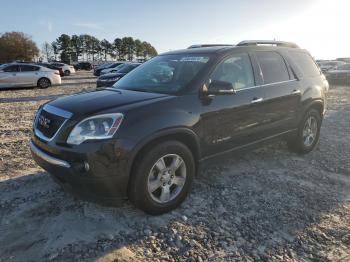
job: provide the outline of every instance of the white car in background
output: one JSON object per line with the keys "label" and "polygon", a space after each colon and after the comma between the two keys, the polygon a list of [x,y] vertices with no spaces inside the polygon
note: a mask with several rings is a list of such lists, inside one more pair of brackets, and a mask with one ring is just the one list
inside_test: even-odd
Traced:
{"label": "white car in background", "polygon": [[120,64],[114,67],[110,68],[103,69],[100,74],[101,75],[107,74],[110,73],[115,73],[119,71],[120,69],[126,65],[126,63],[122,63],[124,64]]}
{"label": "white car in background", "polygon": [[55,62],[54,62],[50,64],[52,64],[52,65],[62,68],[63,73],[64,71],[65,76],[68,76],[72,74],[75,74],[76,72],[74,68],[75,67],[67,64]]}
{"label": "white car in background", "polygon": [[18,63],[11,63],[11,64],[0,65],[0,88],[23,87],[32,87],[47,88],[52,85],[61,85],[61,79],[59,71],[36,65],[30,64]]}

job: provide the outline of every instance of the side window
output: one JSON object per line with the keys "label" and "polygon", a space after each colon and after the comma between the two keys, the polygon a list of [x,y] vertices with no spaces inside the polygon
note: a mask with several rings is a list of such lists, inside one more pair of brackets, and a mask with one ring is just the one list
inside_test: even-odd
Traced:
{"label": "side window", "polygon": [[30,65],[20,65],[20,69],[22,73],[23,72],[35,71],[39,70],[39,67],[34,66]]}
{"label": "side window", "polygon": [[214,80],[230,82],[236,90],[242,89],[247,87],[251,87],[255,84],[253,71],[251,63],[248,54],[239,54],[230,57],[221,62],[215,69],[210,78],[212,80]]}
{"label": "side window", "polygon": [[318,67],[312,58],[309,54],[305,52],[291,51],[289,52],[290,56],[290,57],[299,68],[303,75],[307,76],[308,77],[319,76],[321,72],[320,71]]}
{"label": "side window", "polygon": [[18,65],[10,65],[12,66],[8,66],[3,69],[4,72],[18,72],[19,70]]}
{"label": "side window", "polygon": [[285,62],[282,56],[276,52],[266,51],[257,51],[256,54],[257,59],[259,63],[263,76],[264,84],[276,83],[279,82],[286,81],[290,80],[288,70],[286,66]]}

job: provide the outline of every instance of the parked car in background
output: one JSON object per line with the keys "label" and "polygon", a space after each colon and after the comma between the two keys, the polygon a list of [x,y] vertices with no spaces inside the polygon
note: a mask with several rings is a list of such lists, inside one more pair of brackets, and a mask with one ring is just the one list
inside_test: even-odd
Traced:
{"label": "parked car in background", "polygon": [[342,61],[329,61],[323,60],[325,61],[319,61],[317,62],[322,72],[325,72],[331,69],[344,64],[346,63]]}
{"label": "parked car in background", "polygon": [[120,71],[119,69],[118,72],[116,72],[108,73],[100,76],[97,80],[97,87],[109,87],[111,86],[128,73],[133,70],[141,64],[142,63],[128,63],[121,65]]}
{"label": "parked car in background", "polygon": [[36,64],[53,70],[58,70],[60,74],[61,77],[64,77],[65,75],[62,68],[57,66],[55,66],[49,63],[38,63]]}
{"label": "parked car in background", "polygon": [[327,79],[330,83],[349,84],[350,84],[350,63],[345,63],[347,64],[340,65],[327,71],[324,73]]}
{"label": "parked car in background", "polygon": [[158,56],[143,64],[118,81],[113,87],[58,98],[40,107],[35,117],[30,145],[34,160],[65,188],[88,199],[115,205],[118,198],[129,198],[137,207],[153,215],[169,212],[181,204],[189,193],[201,163],[206,163],[211,159],[249,148],[253,148],[278,139],[285,139],[291,151],[303,154],[313,151],[319,140],[320,130],[325,110],[325,96],[329,86],[326,79],[309,53],[291,43],[275,41],[244,41],[235,46],[223,46],[189,49],[170,52]]}
{"label": "parked car in background", "polygon": [[74,66],[69,65],[67,64],[56,62],[52,62],[51,64],[58,67],[62,68],[63,71],[65,76],[68,76],[75,73],[75,71]]}
{"label": "parked car in background", "polygon": [[32,64],[16,63],[11,63],[0,67],[0,88],[23,87],[32,87],[36,86],[40,88],[46,88],[52,85],[57,85],[61,84],[61,78],[59,72],[56,70],[49,69],[49,68]]}
{"label": "parked car in background", "polygon": [[100,66],[101,67],[96,67],[94,71],[94,75],[96,76],[100,76],[102,70],[108,69],[110,68],[114,68],[125,63],[126,62],[116,62],[114,63],[108,64]]}
{"label": "parked car in background", "polygon": [[115,67],[103,69],[100,74],[101,75],[107,74],[110,73],[115,73],[119,71],[119,70],[125,66],[125,62],[124,64],[121,64]]}
{"label": "parked car in background", "polygon": [[80,62],[74,65],[75,70],[88,70],[86,71],[92,70],[92,64],[89,62]]}

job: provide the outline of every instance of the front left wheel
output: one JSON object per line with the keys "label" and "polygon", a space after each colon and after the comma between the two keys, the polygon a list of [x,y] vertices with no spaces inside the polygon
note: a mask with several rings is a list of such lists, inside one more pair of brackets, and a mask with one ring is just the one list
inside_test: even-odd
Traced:
{"label": "front left wheel", "polygon": [[138,158],[131,178],[129,190],[129,197],[135,206],[152,215],[156,215],[168,212],[179,206],[184,200],[190,191],[195,171],[195,162],[191,151],[182,143],[175,141],[161,143],[146,151]]}

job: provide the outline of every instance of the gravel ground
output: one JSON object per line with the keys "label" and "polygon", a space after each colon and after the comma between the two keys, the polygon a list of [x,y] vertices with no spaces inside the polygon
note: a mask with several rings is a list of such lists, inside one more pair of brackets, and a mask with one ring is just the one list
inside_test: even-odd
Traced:
{"label": "gravel ground", "polygon": [[[28,146],[32,121],[36,108],[47,100],[19,102],[0,102],[0,212],[0,261],[114,261],[118,260],[135,261],[350,261],[350,87],[335,86],[329,91],[328,108],[321,132],[320,144],[312,153],[302,156],[290,153],[282,142],[247,153],[231,156],[206,166],[196,180],[191,194],[181,207],[170,213],[156,217],[149,216],[136,209],[127,201],[117,208],[104,207],[76,199],[63,191],[31,159]],[[8,99],[25,97],[46,96],[77,92],[87,87],[91,89],[95,84],[81,84],[85,77],[87,83],[95,80],[86,73],[80,73],[65,82],[76,83],[42,90],[12,90],[0,92],[0,97]]]}

